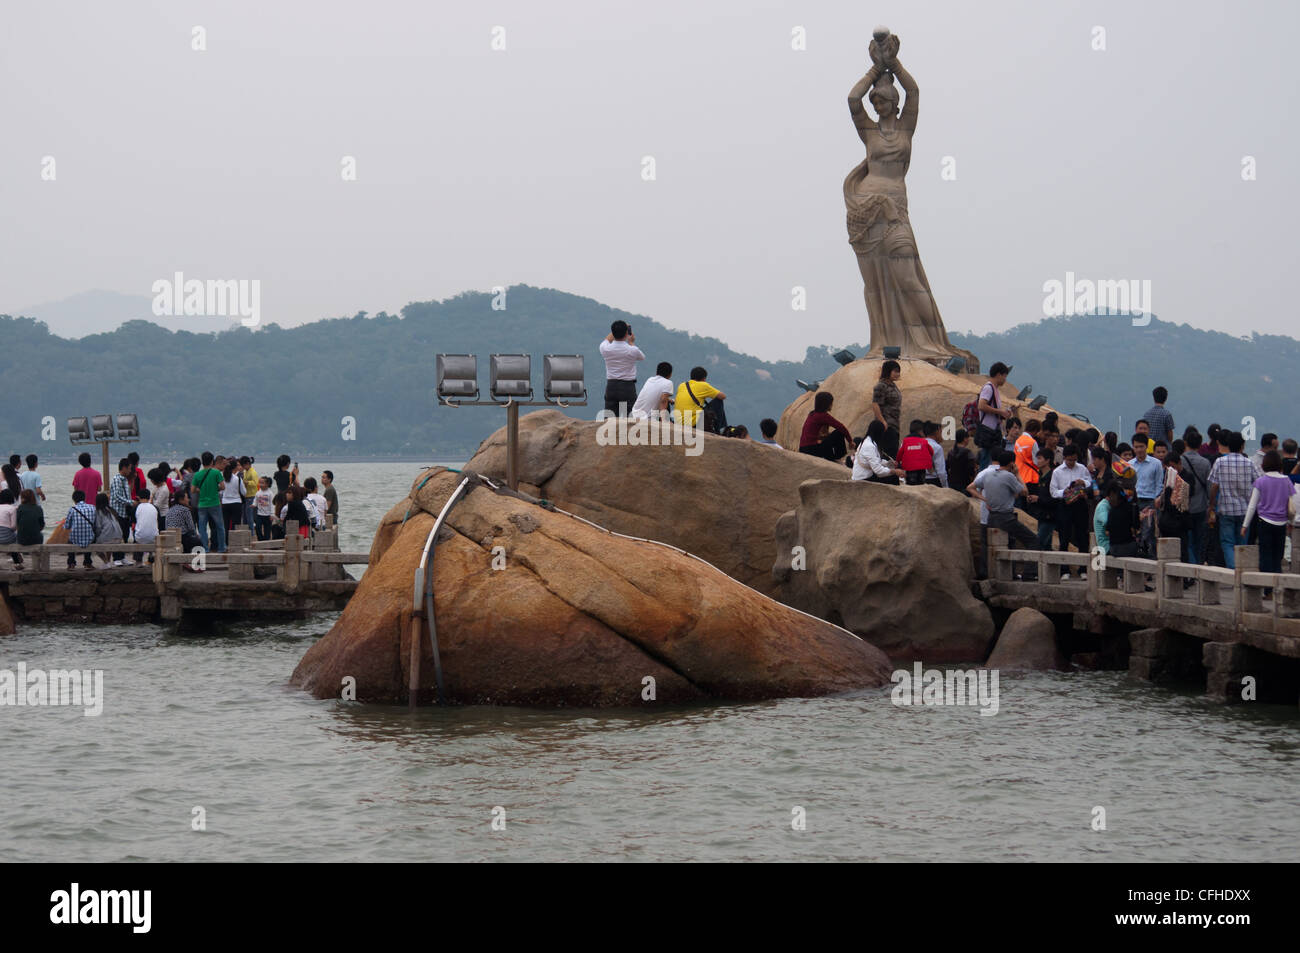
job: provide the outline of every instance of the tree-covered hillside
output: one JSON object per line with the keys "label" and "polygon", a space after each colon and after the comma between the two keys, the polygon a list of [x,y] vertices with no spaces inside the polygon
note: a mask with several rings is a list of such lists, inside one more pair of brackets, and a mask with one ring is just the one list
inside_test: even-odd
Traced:
{"label": "tree-covered hillside", "polygon": [[[803,362],[764,362],[710,338],[669,329],[650,319],[556,290],[517,286],[508,290],[505,310],[493,310],[490,293],[466,293],[442,302],[411,303],[398,316],[386,314],[324,320],[290,329],[270,325],[215,334],[176,333],[144,321],[131,321],[112,332],[67,341],[32,319],[0,316],[0,373],[6,383],[6,412],[0,419],[0,446],[4,453],[37,451],[50,459],[72,455],[64,427],[68,415],[135,411],[141,418],[145,459],[195,453],[204,448],[269,458],[278,453],[345,457],[397,455],[430,459],[463,459],[505,419],[505,412],[492,408],[447,409],[434,401],[435,353],[478,353],[481,385],[486,392],[488,357],[492,352],[532,354],[535,386],[540,390],[543,353],[584,353],[590,403],[569,413],[591,418],[602,408],[604,367],[597,347],[615,318],[629,320],[648,359],[639,377],[643,382],[660,359],[672,362],[677,381],[697,363],[728,396],[728,417],[755,430],[761,417],[778,417],[799,391],[794,381],[823,379],[837,368],[827,347],[809,347]],[[1299,433],[1289,384],[1300,370],[1300,342],[1288,337],[1260,336],[1247,340],[1158,321],[1137,328],[1124,316],[1075,316],[1022,325],[1004,333],[979,336],[952,334],[954,342],[975,352],[985,367],[998,360],[1013,364],[1012,384],[1032,387],[1063,411],[1086,413],[1101,430],[1130,427],[1149,406],[1152,386],[1166,385],[1177,424],[1217,422],[1240,428],[1244,417],[1256,418],[1258,432]],[[41,441],[43,417],[57,421],[57,440]],[[355,419],[354,440],[343,439],[347,417]]]}
{"label": "tree-covered hillside", "polygon": [[[436,353],[478,353],[481,388],[486,393],[490,353],[531,353],[535,387],[540,398],[543,353],[584,353],[590,405],[568,412],[591,418],[603,407],[604,367],[597,347],[617,317],[630,321],[647,356],[642,382],[661,359],[673,363],[676,380],[698,363],[728,395],[733,418],[754,428],[763,416],[777,417],[798,392],[795,378],[824,377],[836,367],[825,349],[810,348],[805,363],[768,362],[734,351],[718,340],[667,329],[651,319],[610,308],[592,300],[553,290],[518,285],[508,290],[505,310],[492,310],[492,295],[469,292],[444,301],[411,303],[397,316],[384,313],[325,320],[289,329],[274,325],[209,334],[176,333],[144,321],[130,321],[114,331],[73,340],[58,338],[33,319],[0,317],[0,372],[7,383],[8,411],[0,420],[4,453],[41,451],[41,420],[48,415],[58,421],[58,441],[46,445],[49,457],[70,453],[64,428],[67,416],[108,412],[138,412],[147,456],[196,452],[204,447],[270,458],[279,452],[349,456],[401,455],[445,459],[461,459],[505,420],[505,412],[491,408],[453,409],[437,405],[434,395]],[[344,417],[355,418],[355,440],[344,440]]]}

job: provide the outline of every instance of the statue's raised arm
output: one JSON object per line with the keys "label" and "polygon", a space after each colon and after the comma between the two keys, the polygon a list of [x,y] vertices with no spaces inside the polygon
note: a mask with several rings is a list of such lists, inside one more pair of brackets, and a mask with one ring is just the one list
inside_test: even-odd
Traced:
{"label": "statue's raised arm", "polygon": [[877,128],[877,123],[869,115],[863,105],[863,101],[870,91],[881,74],[877,67],[873,66],[852,88],[848,96],[848,103],[851,116],[860,137],[866,142],[866,132]]}
{"label": "statue's raised arm", "polygon": [[892,71],[906,94],[905,101],[899,117],[900,125],[913,132],[916,128],[919,108],[919,89],[914,79],[908,71],[895,59],[892,64]]}

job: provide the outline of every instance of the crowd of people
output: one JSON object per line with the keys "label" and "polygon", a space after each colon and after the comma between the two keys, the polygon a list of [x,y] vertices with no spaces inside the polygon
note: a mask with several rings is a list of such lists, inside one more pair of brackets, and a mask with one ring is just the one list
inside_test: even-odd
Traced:
{"label": "crowd of people", "polygon": [[[259,476],[251,456],[215,455],[207,450],[175,467],[165,461],[145,472],[135,451],[120,459],[107,488],[89,453],[81,452],[71,486],[71,503],[60,523],[71,545],[88,546],[94,543],[153,543],[162,529],[179,529],[185,551],[225,552],[229,533],[238,526],[248,526],[258,541],[284,538],[287,522],[296,521],[303,537],[338,521],[339,503],[331,470],[323,470],[319,479],[308,477],[299,482],[299,468],[288,455],[281,455],[271,476]],[[0,482],[0,544],[40,545],[47,527],[43,505],[48,502],[36,454],[13,454],[3,466]],[[128,561],[125,551],[105,555],[103,566],[125,566]],[[85,569],[94,568],[91,552],[81,554]],[[21,552],[10,553],[14,564],[23,566]],[[68,554],[68,569],[76,568],[76,553]],[[136,553],[135,563],[143,562],[145,553]]]}
{"label": "crowd of people", "polygon": [[[1236,545],[1258,545],[1260,571],[1280,572],[1300,489],[1300,447],[1295,439],[1264,433],[1254,454],[1246,457],[1244,435],[1214,423],[1202,431],[1189,425],[1178,436],[1165,387],[1153,388],[1153,405],[1140,416],[1129,439],[1091,427],[1061,429],[1056,413],[1022,421],[999,395],[1010,369],[996,362],[978,396],[963,411],[963,425],[946,454],[939,439],[941,427],[933,421],[911,420],[906,437],[900,437],[899,364],[886,360],[873,394],[873,418],[855,452],[846,427],[829,415],[832,399],[820,393],[804,429],[805,450],[833,459],[852,451],[853,479],[890,483],[931,484],[959,490],[981,501],[981,527],[1003,529],[1015,545],[1031,549],[1059,549],[1127,556],[1154,556],[1157,537],[1179,539],[1182,562],[1234,567]],[[1018,509],[1036,519],[1036,533],[1018,519]],[[986,564],[976,568],[983,577]]]}
{"label": "crowd of people", "polygon": [[[1057,413],[1021,420],[1024,409],[1010,407],[1000,394],[1011,370],[1004,362],[993,363],[977,397],[962,410],[961,426],[945,451],[940,422],[914,419],[902,433],[901,363],[886,359],[872,393],[870,422],[859,440],[833,414],[834,394],[819,389],[801,428],[798,452],[849,465],[853,480],[946,487],[978,499],[984,538],[989,526],[1006,532],[1014,545],[1035,549],[1093,551],[1120,556],[1154,556],[1157,537],[1180,539],[1182,561],[1234,568],[1237,545],[1258,545],[1260,571],[1280,573],[1300,490],[1300,455],[1296,439],[1265,432],[1252,456],[1245,455],[1246,436],[1213,422],[1203,431],[1192,425],[1177,434],[1165,387],[1152,390],[1153,405],[1139,417],[1129,437],[1091,427],[1062,429]],[[693,367],[688,380],[674,389],[671,364],[663,361],[638,392],[635,367],[645,358],[628,323],[616,320],[600,348],[607,370],[605,411],[622,417],[670,416],[680,424],[703,425],[708,431],[748,437],[745,427],[728,427],[723,402],[726,395],[708,382],[706,368]],[[776,448],[777,422],[764,418],[756,441]],[[1018,520],[1018,510],[1036,519],[1036,532]],[[985,555],[976,571],[982,578],[987,571]]]}

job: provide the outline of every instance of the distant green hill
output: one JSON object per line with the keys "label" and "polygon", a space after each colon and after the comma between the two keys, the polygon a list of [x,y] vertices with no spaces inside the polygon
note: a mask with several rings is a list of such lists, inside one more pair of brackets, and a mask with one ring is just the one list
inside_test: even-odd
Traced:
{"label": "distant green hill", "polygon": [[[489,355],[494,352],[533,354],[535,386],[541,391],[541,356],[546,353],[584,353],[590,405],[569,412],[591,419],[603,406],[604,366],[597,347],[617,317],[631,322],[647,359],[642,382],[661,359],[672,362],[676,379],[698,363],[727,395],[733,418],[756,430],[759,418],[779,415],[798,392],[795,380],[824,377],[836,367],[826,348],[809,348],[805,362],[768,362],[734,351],[717,339],[671,330],[648,318],[559,291],[517,285],[508,290],[506,311],[493,311],[489,293],[466,293],[441,302],[409,303],[399,316],[384,314],[324,320],[286,330],[275,325],[208,334],[169,331],[145,321],[129,321],[113,332],[68,340],[51,335],[42,322],[0,315],[0,374],[7,383],[7,412],[0,419],[0,445],[5,453],[41,451],[41,418],[53,416],[60,434],[46,455],[61,456],[70,452],[64,429],[66,416],[107,412],[139,413],[146,457],[211,448],[269,458],[278,453],[354,456],[399,455],[461,460],[506,419],[503,411],[487,408],[449,409],[434,400],[435,353],[478,353],[481,385],[486,392]],[[355,441],[342,440],[343,417],[355,417]]]}
{"label": "distant green hill", "polygon": [[[539,389],[543,353],[584,353],[590,404],[569,412],[591,419],[602,407],[604,369],[597,346],[619,316],[631,323],[648,358],[642,382],[660,359],[673,363],[676,380],[697,363],[709,368],[710,379],[728,394],[728,417],[755,430],[761,417],[777,417],[799,392],[795,379],[822,380],[837,368],[827,347],[809,347],[802,362],[764,362],[713,339],[667,328],[650,319],[556,290],[517,286],[508,290],[506,311],[493,311],[489,293],[466,293],[441,302],[411,303],[397,316],[383,313],[325,320],[289,329],[272,325],[208,335],[172,331],[134,320],[111,332],[67,341],[32,319],[0,316],[0,373],[6,383],[6,411],[0,418],[0,446],[4,453],[36,451],[52,458],[71,454],[64,429],[65,417],[98,412],[137,412],[141,419],[145,459],[200,451],[251,453],[263,460],[282,452],[344,457],[397,455],[434,459],[464,459],[506,416],[498,409],[440,407],[434,399],[434,357],[437,352],[478,353],[484,389],[489,353],[531,353]],[[1126,317],[1088,316],[1046,320],[990,336],[952,335],[954,342],[977,353],[985,367],[998,359],[1014,365],[1013,384],[1030,384],[1062,411],[1086,413],[1101,429],[1114,429],[1123,414],[1125,431],[1149,407],[1151,386],[1165,384],[1178,425],[1215,421],[1240,427],[1242,416],[1255,416],[1259,431],[1296,432],[1294,402],[1286,387],[1300,371],[1300,342],[1290,338],[1257,336],[1250,341],[1153,320],[1147,328],[1135,328]],[[41,420],[49,415],[58,423],[58,440],[41,442]],[[355,418],[355,441],[342,438],[344,416]]]}

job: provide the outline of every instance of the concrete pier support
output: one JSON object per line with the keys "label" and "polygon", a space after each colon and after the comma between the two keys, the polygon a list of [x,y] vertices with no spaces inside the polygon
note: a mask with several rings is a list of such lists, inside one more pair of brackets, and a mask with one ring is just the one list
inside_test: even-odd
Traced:
{"label": "concrete pier support", "polygon": [[1151,682],[1173,681],[1202,681],[1204,672],[1202,665],[1204,641],[1166,628],[1144,628],[1129,633],[1130,653],[1128,663],[1129,675]]}

